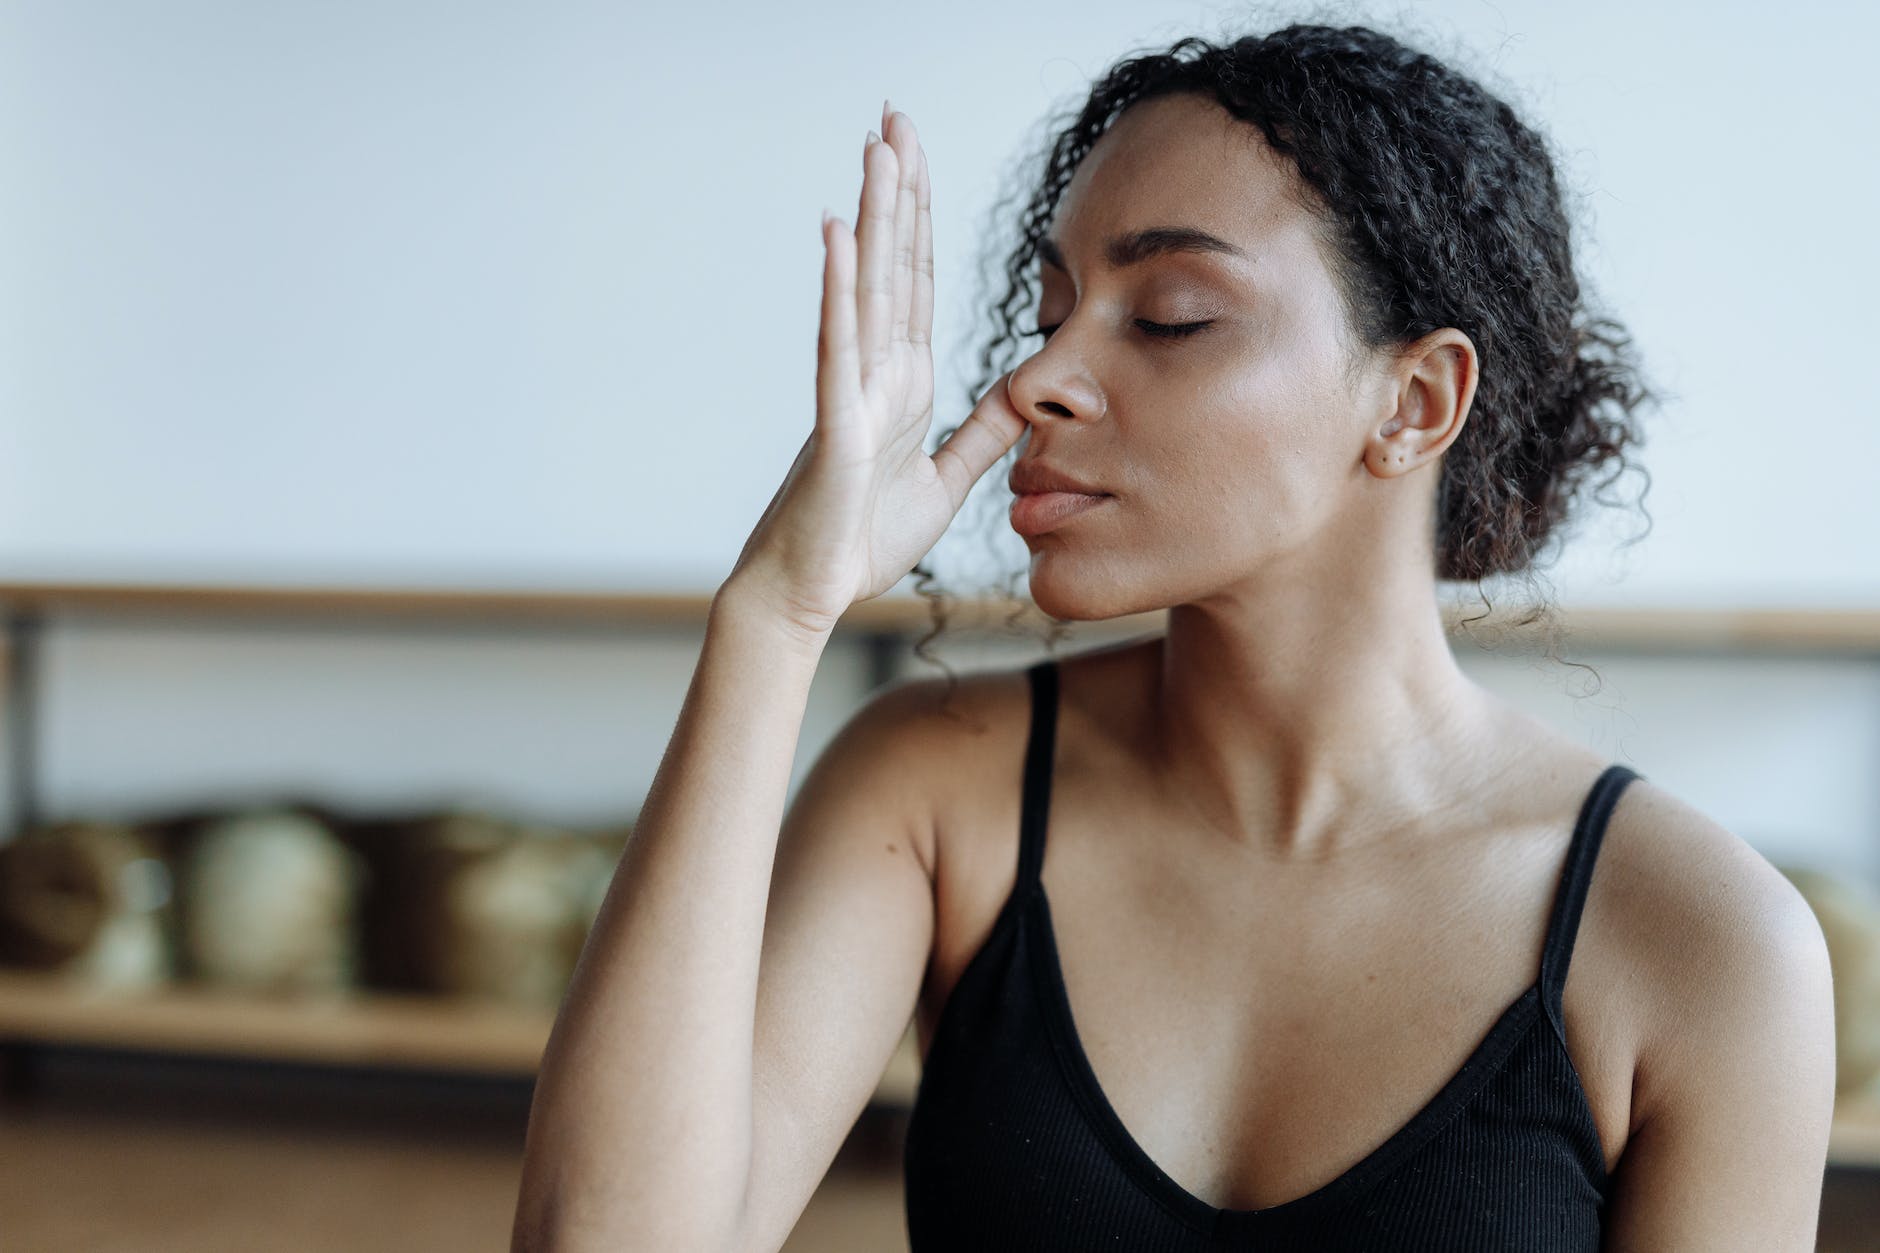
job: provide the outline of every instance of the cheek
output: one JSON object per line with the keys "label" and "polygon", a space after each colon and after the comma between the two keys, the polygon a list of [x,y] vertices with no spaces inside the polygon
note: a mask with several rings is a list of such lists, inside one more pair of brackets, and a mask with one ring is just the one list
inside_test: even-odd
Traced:
{"label": "cheek", "polygon": [[1168,368],[1182,377],[1158,379],[1155,398],[1131,409],[1155,415],[1131,439],[1130,461],[1152,468],[1144,495],[1130,503],[1160,549],[1176,538],[1212,549],[1262,544],[1305,528],[1335,500],[1343,450],[1334,446],[1348,427],[1340,418],[1337,344],[1325,335],[1301,333],[1298,324],[1277,320],[1253,325],[1245,331],[1177,350]]}
{"label": "cheek", "polygon": [[1311,378],[1278,367],[1251,370],[1222,382],[1212,394],[1198,395],[1190,409],[1169,416],[1154,442],[1153,459],[1158,463],[1153,498],[1142,502],[1141,520],[1163,548],[1179,537],[1180,546],[1215,555],[1272,546],[1316,525],[1315,520],[1336,501],[1337,485],[1331,473],[1339,461],[1333,442],[1340,427]]}
{"label": "cheek", "polygon": [[1227,553],[1242,549],[1269,531],[1275,516],[1290,513],[1295,479],[1292,456],[1273,442],[1273,426],[1262,413],[1243,404],[1191,410],[1159,432],[1152,449],[1141,453],[1155,465],[1148,490],[1128,503],[1133,526],[1130,531],[1148,550],[1184,561],[1178,554],[1198,555],[1211,563]]}
{"label": "cheek", "polygon": [[1287,322],[1258,350],[1243,354],[1244,366],[1228,376],[1230,387],[1221,404],[1238,417],[1232,428],[1243,443],[1252,444],[1270,476],[1306,492],[1326,485],[1328,472],[1343,466],[1344,452],[1336,446],[1349,429],[1350,401],[1343,393],[1341,348],[1330,328]]}

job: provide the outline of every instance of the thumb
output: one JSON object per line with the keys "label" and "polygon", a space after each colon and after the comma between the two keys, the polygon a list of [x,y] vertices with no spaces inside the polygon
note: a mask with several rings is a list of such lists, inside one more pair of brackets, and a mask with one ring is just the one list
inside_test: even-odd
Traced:
{"label": "thumb", "polygon": [[967,418],[933,454],[936,470],[947,491],[954,512],[961,508],[972,487],[998,459],[1023,437],[1029,426],[1012,405],[1007,384],[1012,372],[1008,371],[988,388]]}

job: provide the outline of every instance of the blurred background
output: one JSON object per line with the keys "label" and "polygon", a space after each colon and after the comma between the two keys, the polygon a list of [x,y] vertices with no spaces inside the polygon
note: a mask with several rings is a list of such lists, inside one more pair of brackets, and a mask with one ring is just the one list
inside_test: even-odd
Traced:
{"label": "blurred background", "polygon": [[[681,7],[598,3],[0,2],[0,608],[6,632],[0,842],[0,1248],[14,1250],[506,1249],[531,1077],[569,971],[671,731],[697,656],[706,605],[800,447],[813,416],[823,208],[854,221],[862,143],[887,97],[915,120],[930,159],[935,237],[937,433],[965,416],[990,302],[981,269],[997,200],[1098,73],[1128,52],[1310,20],[1373,23],[1473,72],[1554,140],[1590,292],[1631,329],[1668,403],[1648,419],[1649,527],[1630,479],[1582,516],[1543,585],[1562,604],[1571,666],[1542,657],[1521,633],[1454,636],[1461,663],[1484,683],[1688,800],[1789,872],[1821,916],[1835,963],[1842,1108],[1824,1189],[1821,1249],[1880,1249],[1880,414],[1864,364],[1878,333],[1876,7],[1863,3],[1655,5],[1519,0],[1299,6],[1123,2]],[[897,1152],[919,1071],[910,1035],[788,1248],[905,1249]],[[995,472],[932,556],[947,591],[965,601],[936,653],[958,670],[1022,665],[1046,653],[1036,612],[1012,628],[991,590],[1027,564]],[[911,580],[848,616],[818,671],[790,786],[874,687],[937,669],[912,651],[931,619]],[[1076,626],[1059,651],[1157,631],[1154,617]]]}

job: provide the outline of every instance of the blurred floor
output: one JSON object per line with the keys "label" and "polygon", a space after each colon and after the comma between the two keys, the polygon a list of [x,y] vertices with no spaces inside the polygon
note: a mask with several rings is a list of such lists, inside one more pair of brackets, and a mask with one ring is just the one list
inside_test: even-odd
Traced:
{"label": "blurred floor", "polygon": [[[0,1108],[0,1250],[12,1253],[234,1253],[279,1249],[305,1253],[505,1252],[516,1195],[528,1088],[522,1083],[357,1074],[312,1068],[201,1063],[62,1052],[39,1055]],[[906,1253],[899,1152],[906,1120],[894,1111],[872,1111],[858,1123],[783,1253]],[[1880,1253],[1880,1171],[1831,1170],[1826,1181],[1818,1253]]]}
{"label": "blurred floor", "polygon": [[[258,1250],[331,1253],[506,1253],[516,1197],[528,1093],[524,1083],[342,1073],[324,1069],[147,1059],[65,1051],[37,1054],[0,1109],[0,1251],[15,1253],[252,1253]],[[871,1112],[856,1128],[786,1246],[786,1253],[906,1253],[898,1154],[902,1120],[892,1112]]]}

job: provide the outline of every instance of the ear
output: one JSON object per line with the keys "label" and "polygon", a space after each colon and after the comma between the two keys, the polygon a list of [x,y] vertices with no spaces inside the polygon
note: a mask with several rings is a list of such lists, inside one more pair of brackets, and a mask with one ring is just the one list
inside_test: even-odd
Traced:
{"label": "ear", "polygon": [[1459,435],[1470,410],[1478,375],[1478,358],[1472,340],[1456,328],[1443,328],[1428,334],[1397,355],[1374,428],[1367,437],[1362,460],[1378,478],[1390,478],[1411,472],[1436,461]]}

